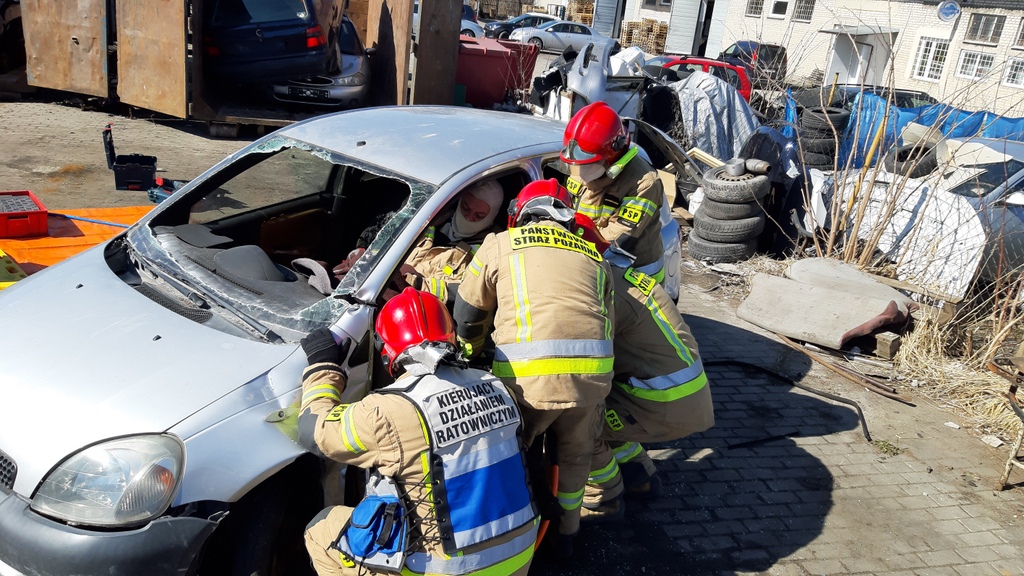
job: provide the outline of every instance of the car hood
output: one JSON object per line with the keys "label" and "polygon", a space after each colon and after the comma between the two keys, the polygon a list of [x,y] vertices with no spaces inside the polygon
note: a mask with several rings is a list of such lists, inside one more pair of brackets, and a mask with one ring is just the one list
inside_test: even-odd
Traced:
{"label": "car hood", "polygon": [[[6,335],[0,371],[0,403],[5,409],[0,422],[0,446],[19,466],[18,487],[31,490],[46,472],[63,458],[85,446],[114,436],[165,431],[234,389],[260,376],[296,350],[294,345],[269,345],[232,336],[186,319],[144,297],[113,274],[103,259],[102,247],[97,247],[22,281],[0,293],[0,322]],[[255,397],[253,403],[266,401]]]}

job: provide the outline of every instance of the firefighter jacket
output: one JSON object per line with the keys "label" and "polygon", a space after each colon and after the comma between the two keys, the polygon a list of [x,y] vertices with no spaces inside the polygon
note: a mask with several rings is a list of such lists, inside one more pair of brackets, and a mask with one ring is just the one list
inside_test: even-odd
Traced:
{"label": "firefighter jacket", "polygon": [[[306,448],[334,460],[372,470],[377,477],[388,478],[404,505],[409,523],[408,545],[403,566],[414,573],[471,574],[480,572],[508,574],[530,564],[539,521],[530,494],[520,440],[520,411],[502,383],[487,372],[441,365],[432,373],[419,376],[404,375],[393,384],[353,404],[339,403],[346,379],[335,364],[319,363],[305,369],[299,424],[299,440]],[[381,568],[370,558],[353,557],[350,561],[373,568]],[[368,496],[388,492],[373,488],[381,484],[372,482],[368,486]],[[345,560],[346,542],[336,543]]]}
{"label": "firefighter jacket", "polygon": [[613,294],[609,267],[592,243],[583,240],[553,221],[544,221],[510,229],[487,237],[477,252],[459,289],[454,315],[460,339],[478,354],[492,328],[495,353],[492,371],[529,405],[537,410],[553,410],[599,404],[609,392],[612,374]]}
{"label": "firefighter jacket", "polygon": [[595,221],[603,237],[634,256],[633,268],[656,278],[659,283],[664,276],[664,248],[661,236],[660,212],[665,196],[662,183],[655,169],[641,157],[635,156],[630,159],[617,177],[612,179],[606,177],[591,183],[593,189],[572,178],[567,184],[570,192],[579,197],[577,210]]}
{"label": "firefighter jacket", "polygon": [[614,277],[615,295],[615,381],[613,393],[617,404],[625,404],[630,414],[652,432],[663,427],[671,429],[670,438],[677,438],[710,428],[714,422],[710,391],[695,340],[673,302],[661,286],[651,277],[630,269],[615,269]]}
{"label": "firefighter jacket", "polygon": [[431,226],[423,234],[404,263],[413,267],[422,278],[407,278],[408,283],[416,288],[431,293],[447,304],[452,301],[465,271],[471,262],[474,254],[490,230],[485,231],[470,238],[456,241],[451,240],[437,227]]}

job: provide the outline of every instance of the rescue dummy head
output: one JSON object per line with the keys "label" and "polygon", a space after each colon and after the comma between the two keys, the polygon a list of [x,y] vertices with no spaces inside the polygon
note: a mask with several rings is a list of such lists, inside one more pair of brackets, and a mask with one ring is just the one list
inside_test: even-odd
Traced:
{"label": "rescue dummy head", "polygon": [[432,373],[440,361],[455,354],[457,349],[454,323],[445,305],[432,294],[407,287],[383,306],[375,324],[375,338],[385,366],[392,376],[397,377],[405,369],[415,373]]}
{"label": "rescue dummy head", "polygon": [[475,184],[461,193],[458,207],[452,220],[451,233],[451,239],[458,240],[471,237],[485,230],[491,226],[499,212],[504,199],[504,192],[500,184],[493,180],[486,180]]}
{"label": "rescue dummy head", "polygon": [[565,188],[558,184],[557,180],[553,179],[535,181],[526,185],[509,205],[508,212],[508,227],[515,227],[541,220],[552,220],[570,228],[575,214],[573,198]]}
{"label": "rescue dummy head", "polygon": [[566,164],[570,165],[583,181],[588,183],[607,175],[614,179],[621,170],[616,163],[630,148],[630,138],[618,114],[604,102],[598,101],[583,107],[570,119],[563,136],[563,148],[560,157]]}

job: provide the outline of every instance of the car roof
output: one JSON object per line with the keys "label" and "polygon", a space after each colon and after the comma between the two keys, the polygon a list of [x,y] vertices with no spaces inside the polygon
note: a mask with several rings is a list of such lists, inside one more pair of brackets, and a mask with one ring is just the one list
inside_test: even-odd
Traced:
{"label": "car roof", "polygon": [[555,150],[560,150],[565,124],[552,120],[523,114],[450,106],[386,106],[335,113],[306,120],[281,129],[276,134],[297,139],[437,186],[467,166],[508,151],[544,144]]}

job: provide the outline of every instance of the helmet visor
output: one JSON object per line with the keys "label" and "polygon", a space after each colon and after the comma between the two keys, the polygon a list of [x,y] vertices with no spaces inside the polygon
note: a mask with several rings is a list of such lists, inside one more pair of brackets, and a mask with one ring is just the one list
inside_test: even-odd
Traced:
{"label": "helmet visor", "polygon": [[566,144],[561,153],[562,159],[569,163],[587,163],[598,158],[598,154],[589,153],[583,150],[575,139],[573,139]]}

